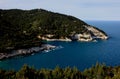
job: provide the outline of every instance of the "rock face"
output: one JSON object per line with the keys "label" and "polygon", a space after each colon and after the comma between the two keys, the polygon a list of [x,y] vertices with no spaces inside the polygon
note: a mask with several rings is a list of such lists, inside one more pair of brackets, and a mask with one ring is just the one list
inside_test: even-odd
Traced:
{"label": "rock face", "polygon": [[93,36],[96,38],[99,38],[105,40],[103,39],[108,39],[108,36],[104,33],[98,29],[94,27],[90,26],[85,26],[92,34],[93,32]]}
{"label": "rock face", "polygon": [[85,26],[85,27],[88,31],[88,33],[79,34],[75,34],[75,37],[77,37],[77,40],[80,41],[91,41],[99,39],[103,40],[107,40],[108,38],[108,36],[102,31],[97,28],[96,28],[92,26]]}
{"label": "rock face", "polygon": [[84,33],[78,33],[74,32],[72,35],[68,35],[68,37],[61,38],[59,39],[53,38],[54,36],[54,34],[48,34],[41,36],[39,34],[38,38],[43,40],[50,41],[74,41],[72,40],[81,41],[94,41],[98,39],[105,40],[109,39],[108,38],[107,34],[101,30],[95,27],[88,25],[84,25],[85,29],[86,27],[87,33],[86,32]]}
{"label": "rock face", "polygon": [[14,50],[10,53],[0,53],[0,60],[6,59],[17,56],[21,56],[24,55],[22,56],[27,55],[31,55],[31,54],[39,52],[44,50],[48,50],[55,49],[57,47],[52,45],[46,44],[44,44],[40,47],[33,47],[26,49],[22,49]]}

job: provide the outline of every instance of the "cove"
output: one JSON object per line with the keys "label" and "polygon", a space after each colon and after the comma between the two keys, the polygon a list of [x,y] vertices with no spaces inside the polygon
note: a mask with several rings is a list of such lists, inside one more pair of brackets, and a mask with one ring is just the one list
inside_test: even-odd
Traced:
{"label": "cove", "polygon": [[83,71],[85,69],[90,67],[98,62],[100,63],[104,63],[108,66],[115,66],[120,65],[120,35],[119,37],[120,31],[119,32],[120,26],[120,21],[85,21],[89,24],[97,27],[103,30],[107,33],[110,38],[108,40],[104,40],[104,41],[99,40],[96,42],[48,42],[46,43],[58,46],[60,46],[63,48],[60,48],[47,52],[38,53],[30,56],[21,57],[17,57],[1,61],[0,62],[0,68],[4,69],[9,70],[13,69],[16,70],[20,69],[22,65],[27,64],[31,66],[33,66],[38,69],[43,68],[47,68],[52,69],[56,67],[57,65],[63,68],[67,66],[73,67],[76,66],[79,70]]}

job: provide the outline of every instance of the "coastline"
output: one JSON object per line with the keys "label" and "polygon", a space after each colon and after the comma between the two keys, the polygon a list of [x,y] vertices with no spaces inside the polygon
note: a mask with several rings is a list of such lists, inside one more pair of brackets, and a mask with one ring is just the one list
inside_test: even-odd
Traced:
{"label": "coastline", "polygon": [[61,41],[66,42],[64,41],[68,42],[72,42],[72,40],[67,38],[63,39],[52,39],[46,38],[41,40],[50,41]]}
{"label": "coastline", "polygon": [[[106,40],[109,38],[108,36],[96,37],[89,35],[85,34],[80,37],[81,34],[77,34],[71,38],[66,38],[68,37],[58,39],[54,38],[53,39],[44,37],[39,38],[44,41],[52,41],[50,42],[55,41],[59,41],[68,42],[76,41],[80,42],[78,41],[83,42],[93,42],[99,40],[97,39]],[[87,37],[86,38],[86,36],[87,36]],[[78,37],[79,37],[79,38],[78,39]]]}
{"label": "coastline", "polygon": [[17,56],[22,56],[31,55],[35,53],[38,53],[39,51],[50,50],[55,48],[57,47],[49,44],[44,44],[40,47],[32,47],[27,49],[23,49],[13,50],[9,53],[0,53],[0,60],[2,60],[10,58]]}
{"label": "coastline", "polygon": [[60,38],[55,38],[55,35],[51,33],[50,34],[40,35],[36,36],[40,39],[46,41],[65,41],[69,42],[74,41],[89,42],[99,40],[97,39],[106,40],[109,38],[107,34],[101,30],[93,26],[88,26],[84,25],[84,26],[88,31],[89,32],[81,33],[74,33],[68,34],[68,36],[63,37],[65,36],[58,37]]}

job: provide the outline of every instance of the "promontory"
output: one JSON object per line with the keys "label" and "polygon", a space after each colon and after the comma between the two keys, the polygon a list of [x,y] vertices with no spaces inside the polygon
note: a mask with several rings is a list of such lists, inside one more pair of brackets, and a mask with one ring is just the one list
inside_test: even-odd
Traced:
{"label": "promontory", "polygon": [[49,11],[42,9],[24,10],[16,9],[12,9],[6,10],[0,9],[0,53],[7,52],[8,52],[14,49],[14,50],[16,49],[17,50],[23,48],[29,48],[33,47],[40,46],[43,44],[42,40],[51,41],[93,41],[98,39],[102,40],[106,40],[108,38],[107,34],[103,31],[95,27],[90,25],[79,19],[73,16],[57,13]]}

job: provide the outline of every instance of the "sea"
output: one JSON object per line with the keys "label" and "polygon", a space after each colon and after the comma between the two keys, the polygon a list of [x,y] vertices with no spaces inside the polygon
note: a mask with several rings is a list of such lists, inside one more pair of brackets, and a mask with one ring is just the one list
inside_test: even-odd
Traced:
{"label": "sea", "polygon": [[100,40],[92,42],[76,42],[78,41],[70,42],[60,42],[56,41],[54,42],[46,42],[46,43],[58,46],[59,47],[53,50],[40,52],[35,54],[33,54],[29,56],[14,57],[14,58],[4,60],[0,61],[0,69],[13,70],[18,70],[25,64],[29,65],[30,66],[34,67],[37,69],[45,68],[49,69],[53,69],[57,66],[61,67],[62,68],[68,67],[68,66],[72,68],[72,67],[76,67],[81,71],[86,70],[84,69],[89,68],[94,65],[98,62],[98,63],[105,64],[108,66],[120,66],[120,21],[84,21],[90,25],[92,25],[101,29],[107,33],[109,37],[109,39],[107,40]]}

